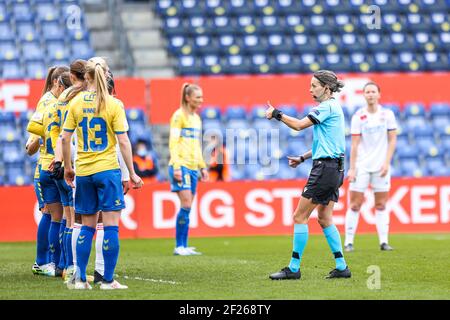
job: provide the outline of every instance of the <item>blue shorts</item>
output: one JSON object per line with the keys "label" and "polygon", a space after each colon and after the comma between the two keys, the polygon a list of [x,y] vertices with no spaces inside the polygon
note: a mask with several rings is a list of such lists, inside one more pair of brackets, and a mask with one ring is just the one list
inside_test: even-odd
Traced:
{"label": "blue shorts", "polygon": [[59,191],[60,195],[61,202],[64,207],[68,206],[73,207],[73,189],[66,183],[65,179],[60,179],[55,181]]}
{"label": "blue shorts", "polygon": [[169,166],[169,174],[171,186],[171,191],[173,192],[177,192],[183,190],[191,190],[192,194],[194,195],[196,194],[196,190],[198,179],[198,171],[189,169],[183,166],[181,166],[182,176],[182,180],[183,181],[179,182],[174,179],[174,171],[173,166]]}
{"label": "blue shorts", "polygon": [[61,199],[60,194],[58,188],[54,179],[52,179],[50,175],[51,173],[50,171],[40,170],[40,182],[43,198],[45,204],[60,203]]}
{"label": "blue shorts", "polygon": [[40,185],[40,180],[37,178],[35,178],[34,181],[34,188],[35,192],[38,202],[39,206],[39,210],[41,210],[43,209],[45,205],[42,192],[42,189]]}
{"label": "blue shorts", "polygon": [[75,212],[78,214],[94,214],[101,210],[102,211],[117,211],[125,208],[125,206],[120,168],[111,170],[104,171],[87,176],[77,176],[76,179],[75,206]]}

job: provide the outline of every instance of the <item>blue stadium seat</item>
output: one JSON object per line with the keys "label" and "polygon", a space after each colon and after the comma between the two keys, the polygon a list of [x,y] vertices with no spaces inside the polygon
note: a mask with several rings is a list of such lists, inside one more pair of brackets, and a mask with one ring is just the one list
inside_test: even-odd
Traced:
{"label": "blue stadium seat", "polygon": [[[383,72],[396,70],[398,68],[399,62],[397,57],[387,52],[377,52],[375,53],[374,54],[374,60],[375,64],[374,68],[376,71],[380,71]],[[377,46],[376,44],[375,47]]]}
{"label": "blue stadium seat", "polygon": [[[8,62],[4,62],[3,65],[2,78],[5,79],[22,79],[24,76],[23,70],[19,63],[16,61],[12,61]],[[1,51],[1,46],[0,49]]]}
{"label": "blue stadium seat", "polygon": [[437,13],[444,12],[448,11],[448,4],[449,3],[444,0],[420,0],[417,5],[418,5],[420,12],[427,13]]}
{"label": "blue stadium seat", "polygon": [[30,110],[26,111],[20,112],[18,119],[19,121],[19,125],[23,127],[26,127],[34,112],[33,110]]}
{"label": "blue stadium seat", "polygon": [[270,34],[272,35],[268,35],[267,40],[269,48],[269,52],[273,53],[288,52],[293,50],[294,46],[292,39],[288,37],[286,37],[282,34]]}
{"label": "blue stadium seat", "polygon": [[31,7],[28,3],[16,3],[12,8],[12,13],[14,18],[16,22],[31,22],[34,18],[33,11]]}
{"label": "blue stadium seat", "polygon": [[52,3],[37,3],[35,7],[37,20],[42,21],[56,21],[58,20],[60,16],[60,12],[56,6]]}
{"label": "blue stadium seat", "polygon": [[437,116],[437,115],[432,118],[432,125],[434,132],[438,133],[443,128],[449,127],[450,125],[450,121],[449,117],[444,115],[440,116]]}
{"label": "blue stadium seat", "polygon": [[71,45],[72,49],[72,60],[79,59],[88,59],[95,55],[88,41],[72,41]]}
{"label": "blue stadium seat", "polygon": [[265,116],[266,106],[264,105],[257,105],[253,107],[252,108],[250,112],[250,118],[251,120],[262,119],[266,119]]}
{"label": "blue stadium seat", "polygon": [[412,177],[420,177],[424,175],[424,170],[426,170],[425,168],[421,168],[419,163],[418,160],[414,159],[405,159],[401,160],[401,167],[402,175]]}
{"label": "blue stadium seat", "polygon": [[239,46],[236,45],[236,39],[233,35],[227,34],[223,34],[218,37],[218,44],[220,45],[220,49],[219,49],[222,53],[222,54],[226,56],[227,55],[239,54],[240,51]]}
{"label": "blue stadium seat", "polygon": [[400,160],[402,161],[406,159],[418,159],[418,155],[419,155],[416,148],[414,146],[408,145],[410,146],[405,146],[404,148],[400,149],[397,148],[396,153]]}
{"label": "blue stadium seat", "polygon": [[275,55],[273,64],[271,63],[274,67],[274,72],[279,73],[284,73],[284,74],[288,73],[295,74],[306,70],[297,55],[293,55],[288,51],[286,52],[281,52]]}
{"label": "blue stadium seat", "polygon": [[[69,58],[69,54],[64,42],[62,41],[51,41],[47,42],[47,57],[50,59],[60,60],[67,59]],[[76,57],[79,58],[81,57]]]}
{"label": "blue stadium seat", "polygon": [[[249,15],[254,14],[254,5],[251,1],[239,0],[231,0],[229,1],[223,1],[226,8],[226,10],[230,15],[235,16]],[[207,1],[207,7],[208,5],[211,9],[210,11],[214,12],[214,8],[212,4],[217,1]]]}
{"label": "blue stadium seat", "polygon": [[230,18],[226,16],[217,16],[211,19],[209,23],[210,27],[206,29],[208,30],[214,34],[219,35],[233,33],[237,32],[236,21],[234,21]]}
{"label": "blue stadium seat", "polygon": [[202,124],[202,127],[204,134],[221,134],[224,139],[225,137],[225,131],[221,121],[217,119],[205,119]]}
{"label": "blue stadium seat", "polygon": [[262,53],[258,53],[260,54],[255,54],[251,56],[252,70],[253,73],[259,73],[263,74],[264,73],[268,73],[272,72],[273,69],[274,71],[274,67],[271,67],[270,63],[269,58],[266,54]]}
{"label": "blue stadium seat", "polygon": [[403,33],[399,32],[395,32],[390,34],[390,41],[392,45],[395,52],[409,52],[414,53],[415,48],[415,44],[412,37],[410,35]]}
{"label": "blue stadium seat", "polygon": [[5,166],[6,179],[5,184],[13,186],[18,186],[27,185],[31,184],[31,178],[24,173],[24,164],[19,164],[21,165]]}
{"label": "blue stadium seat", "polygon": [[229,170],[230,168],[230,172],[231,180],[242,180],[246,179],[245,165],[230,165]]}
{"label": "blue stadium seat", "polygon": [[13,41],[14,39],[14,32],[10,24],[8,23],[0,22],[0,43],[4,41]]}
{"label": "blue stadium seat", "polygon": [[425,113],[426,113],[424,105],[421,103],[406,103],[404,107],[404,110],[405,118],[408,118],[418,116],[425,117]]}
{"label": "blue stadium seat", "polygon": [[246,119],[246,111],[244,107],[240,106],[229,106],[226,110],[224,115],[227,120],[237,119],[239,120]]}
{"label": "blue stadium seat", "polygon": [[5,4],[4,3],[0,3],[0,23],[7,21],[9,21],[10,17]]}
{"label": "blue stadium seat", "polygon": [[245,35],[242,39],[237,41],[238,44],[243,51],[248,54],[259,54],[261,53],[266,54],[268,49],[269,45],[266,38],[265,37],[261,37],[254,35]]}
{"label": "blue stadium seat", "polygon": [[344,72],[349,70],[352,68],[349,57],[346,55],[342,54],[338,54],[332,53],[334,54],[326,54],[324,57],[324,62],[322,68],[332,70],[335,72]]}
{"label": "blue stadium seat", "polygon": [[15,116],[14,112],[0,110],[0,125],[7,124],[11,124],[9,125],[15,126]]}
{"label": "blue stadium seat", "polygon": [[447,117],[450,116],[450,104],[448,103],[432,103],[431,105],[430,103],[430,108],[429,110],[431,118],[443,116],[443,117]]}
{"label": "blue stadium seat", "polygon": [[446,177],[450,176],[450,168],[444,164],[443,166],[438,166],[428,167],[428,169],[427,169],[429,173],[430,174],[435,177]]}
{"label": "blue stadium seat", "polygon": [[17,48],[14,43],[15,42],[9,42],[3,41],[5,42],[0,42],[0,62],[3,61],[9,61],[18,60],[20,56]]}
{"label": "blue stadium seat", "polygon": [[[341,34],[338,36],[342,39],[337,43],[337,47],[340,52],[353,53],[357,53],[361,51],[365,50],[366,46],[364,38],[360,35],[355,33],[344,33],[346,34]],[[364,59],[360,60],[362,61],[357,62],[358,64],[363,62]],[[364,54],[362,53],[362,54],[364,58]]]}
{"label": "blue stadium seat", "polygon": [[126,114],[127,118],[130,122],[140,122],[145,123],[146,117],[145,113],[142,109],[136,108],[131,108],[126,110]]}
{"label": "blue stadium seat", "polygon": [[262,32],[266,34],[266,35],[273,34],[283,34],[285,31],[285,20],[278,16],[274,15],[269,15],[265,16],[260,19],[260,23],[258,27],[258,29],[260,28]]}
{"label": "blue stadium seat", "polygon": [[32,79],[44,79],[46,76],[47,70],[44,62],[42,61],[35,61],[31,62],[26,63],[26,77]]}
{"label": "blue stadium seat", "polygon": [[194,56],[190,55],[186,56],[181,56],[178,61],[177,69],[177,73],[181,75],[192,75],[199,74],[206,71],[202,68],[201,61]]}
{"label": "blue stadium seat", "polygon": [[64,39],[64,34],[63,29],[60,24],[54,21],[50,22],[42,22],[41,24],[42,38],[46,41],[52,40],[59,41],[63,41]]}
{"label": "blue stadium seat", "polygon": [[390,51],[391,51],[392,45],[390,42],[389,38],[384,36],[384,34],[377,32],[371,31],[365,35],[366,39],[366,42],[369,50],[375,54],[378,53],[384,53],[389,55]]}
{"label": "blue stadium seat", "polygon": [[319,45],[317,39],[314,37],[308,37],[307,35],[303,34],[297,34],[292,37],[292,38],[294,45],[294,51],[300,54],[315,53],[319,50]]}
{"label": "blue stadium seat", "polygon": [[43,61],[45,56],[44,54],[44,50],[43,50],[38,42],[26,42],[22,44],[22,56],[25,61],[35,61],[37,60],[42,62]]}
{"label": "blue stadium seat", "polygon": [[294,105],[281,105],[277,107],[277,108],[285,114],[292,117],[298,118],[299,114],[299,113],[296,106]]}
{"label": "blue stadium seat", "polygon": [[194,50],[202,55],[213,54],[218,54],[220,50],[220,46],[217,39],[207,35],[199,35],[201,36],[197,36],[194,40]]}
{"label": "blue stadium seat", "polygon": [[72,41],[82,41],[89,42],[89,31],[86,29],[82,27],[80,28],[69,28],[66,30],[69,34]]}
{"label": "blue stadium seat", "polygon": [[224,60],[222,72],[226,74],[246,74],[251,73],[252,66],[249,58],[245,56],[239,55],[233,55],[226,57]]}
{"label": "blue stadium seat", "polygon": [[409,131],[410,131],[412,135],[416,138],[427,138],[432,139],[434,135],[434,132],[432,127],[428,125],[427,125],[425,121],[419,121],[417,120],[422,120],[422,118],[414,118],[408,120]]}
{"label": "blue stadium seat", "polygon": [[430,17],[427,15],[416,13],[411,13],[406,15],[406,26],[407,30],[411,33],[424,32],[428,32],[430,28],[431,20],[430,22]]}
{"label": "blue stadium seat", "polygon": [[437,145],[435,145],[434,140],[432,137],[422,137],[424,138],[420,138],[416,139],[416,144],[418,148],[418,150],[423,157],[436,157],[440,155],[441,153]]}
{"label": "blue stadium seat", "polygon": [[308,178],[311,170],[311,165],[308,163],[304,163],[296,168],[297,177],[300,178],[304,179]]}
{"label": "blue stadium seat", "polygon": [[185,35],[188,26],[183,24],[183,20],[181,18],[177,17],[171,17],[164,20],[164,27],[163,29],[166,35],[170,36],[174,36],[178,35],[181,36]]}
{"label": "blue stadium seat", "polygon": [[205,119],[212,120],[219,120],[220,122],[221,116],[221,111],[219,107],[209,106],[202,108],[202,109],[200,113],[202,120],[207,120]]}
{"label": "blue stadium seat", "polygon": [[383,103],[383,107],[387,108],[393,111],[394,114],[396,119],[397,120],[401,119],[403,115],[404,114],[400,112],[400,106],[398,104],[394,103]]}
{"label": "blue stadium seat", "polygon": [[289,167],[289,165],[282,159],[280,162],[278,171],[277,178],[282,179],[294,179],[298,176],[297,175],[296,169]]}
{"label": "blue stadium seat", "polygon": [[23,148],[18,148],[17,144],[5,144],[1,149],[3,156],[3,162],[6,164],[12,164],[22,162],[25,160],[25,154]]}
{"label": "blue stadium seat", "polygon": [[167,47],[170,53],[171,53],[177,56],[180,55],[189,55],[193,52],[192,40],[186,37],[182,36],[173,36],[168,39],[168,43]]}
{"label": "blue stadium seat", "polygon": [[449,63],[449,57],[442,53],[432,52],[425,52],[423,56],[424,61],[425,69],[431,71],[437,71],[442,70],[442,66],[444,65],[448,65]]}
{"label": "blue stadium seat", "polygon": [[39,37],[36,31],[36,27],[34,23],[27,22],[25,23],[21,23],[16,25],[17,34],[20,41],[35,41],[39,40]]}
{"label": "blue stadium seat", "polygon": [[266,178],[264,174],[264,172],[262,168],[259,164],[248,164],[250,165],[246,165],[246,176],[248,179],[260,181],[265,180]]}

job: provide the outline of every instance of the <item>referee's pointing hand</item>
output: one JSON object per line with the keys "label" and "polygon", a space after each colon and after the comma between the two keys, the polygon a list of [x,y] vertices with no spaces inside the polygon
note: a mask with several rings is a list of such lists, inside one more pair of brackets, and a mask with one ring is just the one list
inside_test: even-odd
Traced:
{"label": "referee's pointing hand", "polygon": [[300,157],[298,156],[287,156],[288,160],[288,163],[290,167],[295,168],[302,162]]}
{"label": "referee's pointing hand", "polygon": [[266,114],[266,118],[270,120],[272,117],[272,113],[274,109],[274,108],[270,103],[268,100],[267,105]]}

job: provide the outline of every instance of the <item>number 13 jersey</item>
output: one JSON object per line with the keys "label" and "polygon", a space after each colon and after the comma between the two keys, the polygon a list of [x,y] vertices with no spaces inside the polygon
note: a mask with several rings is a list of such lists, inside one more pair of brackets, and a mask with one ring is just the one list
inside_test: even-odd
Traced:
{"label": "number 13 jersey", "polygon": [[71,101],[67,116],[63,127],[64,131],[73,132],[77,129],[77,149],[76,172],[76,176],[88,176],[100,172],[120,168],[117,158],[116,149],[116,134],[122,134],[128,131],[128,125],[123,104],[121,101],[109,95],[106,102],[106,108],[98,114],[96,112],[96,92],[82,91]]}

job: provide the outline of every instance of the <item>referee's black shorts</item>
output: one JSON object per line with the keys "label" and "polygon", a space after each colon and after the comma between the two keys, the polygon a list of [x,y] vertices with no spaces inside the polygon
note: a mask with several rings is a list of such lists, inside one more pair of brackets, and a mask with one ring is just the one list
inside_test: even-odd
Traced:
{"label": "referee's black shorts", "polygon": [[344,172],[339,170],[339,163],[337,159],[326,158],[328,159],[317,159],[313,161],[313,165],[306,185],[303,190],[302,196],[308,199],[312,199],[312,202],[316,204],[328,205],[330,200],[331,201],[337,202],[339,197],[339,187],[343,184],[344,176]]}

